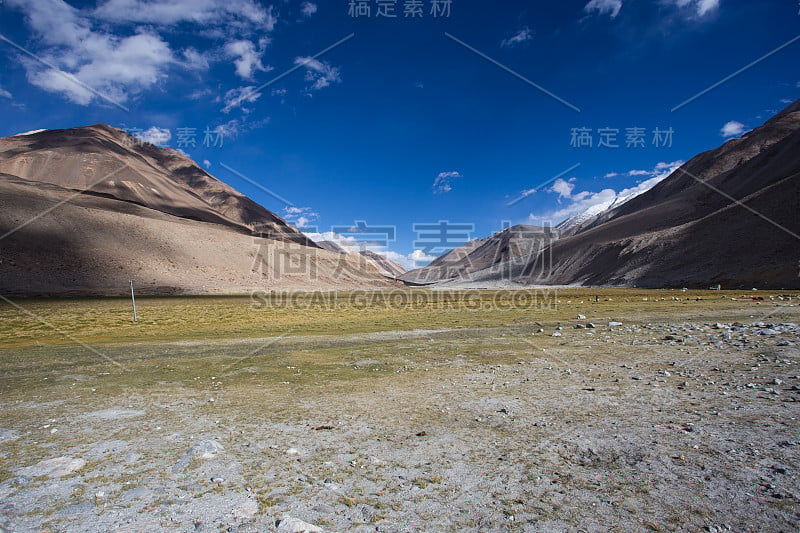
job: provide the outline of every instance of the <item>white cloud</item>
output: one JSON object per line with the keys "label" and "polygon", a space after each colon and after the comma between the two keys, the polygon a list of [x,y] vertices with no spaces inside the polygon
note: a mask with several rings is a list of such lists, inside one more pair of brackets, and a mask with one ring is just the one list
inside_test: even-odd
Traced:
{"label": "white cloud", "polygon": [[791,99],[785,98],[783,99],[781,99],[780,102],[784,104],[791,104],[793,101]]}
{"label": "white cloud", "polygon": [[[659,0],[660,4],[673,6],[685,12],[687,18],[702,18],[718,10],[720,5],[720,0]],[[594,13],[600,15],[608,14],[613,19],[617,17],[623,6],[623,0],[591,0],[584,6],[584,11],[590,14]]]}
{"label": "white cloud", "polygon": [[414,250],[410,255],[409,253],[408,259],[413,262],[415,267],[419,267],[423,263],[427,264],[436,259],[436,256],[434,256],[427,254],[422,250]]}
{"label": "white cloud", "polygon": [[283,209],[283,216],[285,220],[299,229],[308,228],[311,222],[317,221],[319,217],[318,213],[314,212],[310,207],[300,207],[288,206]]}
{"label": "white cloud", "polygon": [[[60,93],[73,102],[85,105],[100,97],[84,86],[90,87],[115,102],[125,102],[131,95],[153,86],[165,77],[167,68],[176,61],[168,44],[149,29],[137,28],[135,34],[126,36],[108,33],[104,30],[93,30],[91,22],[78,11],[61,0],[8,0],[6,4],[24,11],[26,21],[42,48],[35,50],[41,58],[60,69],[61,72],[45,67],[39,62],[27,58],[22,60],[29,82],[49,92]],[[65,73],[75,78],[70,79]]]}
{"label": "white cloud", "polygon": [[89,23],[80,17],[78,11],[62,0],[7,0],[5,5],[22,10],[26,16],[26,22],[37,34],[42,43],[49,45],[67,45],[76,46],[92,35]]}
{"label": "white cloud", "polygon": [[203,161],[203,166],[207,169],[209,169],[212,165],[212,164],[209,160],[205,159]]}
{"label": "white cloud", "polygon": [[533,39],[535,33],[528,27],[524,27],[512,36],[502,41],[501,44],[502,47],[513,47]]}
{"label": "white cloud", "polygon": [[[74,8],[63,0],[6,0],[5,5],[22,12],[30,29],[35,54],[58,69],[54,70],[28,57],[20,57],[30,83],[48,92],[61,94],[69,100],[82,105],[110,100],[122,103],[165,80],[169,70],[176,66],[199,71],[209,70],[211,61],[234,58],[238,75],[246,78],[265,68],[261,61],[264,45],[270,41],[267,36],[275,27],[277,20],[272,7],[265,7],[255,0],[97,0],[97,7]],[[163,34],[183,34],[187,31],[204,37],[231,41],[231,51],[224,48],[201,52],[192,47],[173,50]],[[261,36],[259,50],[239,45],[238,54],[236,44],[253,35]],[[190,26],[176,28],[179,23]]]}
{"label": "white cloud", "polygon": [[720,135],[725,138],[736,137],[740,136],[746,131],[745,125],[737,121],[730,121],[722,127],[720,131]]}
{"label": "white cloud", "polygon": [[184,58],[184,65],[191,70],[205,71],[209,69],[210,65],[208,56],[191,47],[183,50],[182,54]]}
{"label": "white cloud", "polygon": [[246,40],[241,40],[229,42],[225,45],[225,52],[229,58],[233,58],[235,67],[236,74],[243,79],[249,80],[253,78],[253,74],[258,71],[266,72],[272,69],[268,66],[264,66],[261,59],[268,41],[266,38],[259,39],[258,50],[253,42]]}
{"label": "white cloud", "polygon": [[433,190],[434,194],[443,194],[452,191],[452,182],[454,179],[464,177],[457,171],[451,171],[447,172],[441,172],[435,179],[433,186]]}
{"label": "white cloud", "polygon": [[590,13],[595,12],[600,15],[608,13],[612,19],[617,17],[622,7],[622,0],[592,0],[585,5],[584,10],[585,12]]}
{"label": "white cloud", "polygon": [[330,241],[336,243],[347,251],[357,253],[360,249],[361,243],[355,238],[351,236],[347,237],[333,232],[321,232],[323,233],[304,231],[303,233],[312,240],[316,242]]}
{"label": "white cloud", "polygon": [[249,110],[243,107],[242,104],[254,102],[260,98],[262,94],[261,92],[256,92],[256,86],[244,86],[237,88],[231,89],[226,92],[222,99],[225,105],[223,112],[227,113],[234,107],[241,107],[245,112],[249,112]]}
{"label": "white cloud", "polygon": [[627,172],[627,175],[631,177],[640,176],[650,175],[652,171],[642,170],[631,170]]}
{"label": "white cloud", "polygon": [[654,170],[657,172],[661,172],[667,170],[671,173],[684,163],[681,159],[670,163],[662,162],[657,163]]}
{"label": "white cloud", "polygon": [[12,94],[6,90],[0,87],[0,98],[6,98],[10,99],[12,98]]}
{"label": "white cloud", "polygon": [[697,6],[697,14],[701,17],[712,11],[713,11],[719,8],[719,0],[699,0],[696,2]]}
{"label": "white cloud", "polygon": [[411,253],[406,255],[392,250],[385,246],[372,244],[356,238],[352,236],[344,236],[340,234],[332,232],[312,232],[304,231],[303,233],[315,242],[320,242],[327,241],[335,243],[349,253],[358,253],[361,251],[368,250],[382,255],[388,259],[398,264],[407,270],[411,270],[433,261],[437,257],[425,254],[423,250],[415,250]]}
{"label": "white cloud", "polygon": [[574,178],[569,181],[559,178],[553,184],[550,188],[549,191],[557,193],[559,196],[559,200],[562,198],[570,198],[575,187]]}
{"label": "white cloud", "polygon": [[187,96],[188,99],[193,100],[199,100],[207,96],[209,96],[214,93],[210,89],[206,88],[202,88],[194,91]]}
{"label": "white cloud", "polygon": [[311,2],[306,1],[302,4],[301,9],[302,14],[306,17],[309,17],[316,13],[318,9],[317,5]]}
{"label": "white cloud", "polygon": [[172,25],[185,22],[207,25],[232,26],[247,26],[257,30],[271,32],[276,24],[276,18],[271,8],[266,8],[251,0],[108,0],[100,5],[94,12],[95,16],[103,20],[120,23],[147,23],[159,25]]}
{"label": "white cloud", "polygon": [[304,65],[307,69],[305,81],[312,83],[310,90],[319,90],[329,86],[334,83],[341,83],[341,75],[340,68],[331,66],[329,63],[317,60],[310,57],[298,57],[294,61],[295,65]]}
{"label": "white cloud", "polygon": [[217,126],[212,130],[216,135],[220,135],[223,139],[227,138],[232,139],[237,137],[240,133],[240,123],[238,119],[233,119],[224,124],[221,124]]}
{"label": "white cloud", "polygon": [[[607,208],[617,197],[617,193],[612,189],[608,188],[596,193],[582,192],[576,201],[552,213],[545,218],[556,221],[561,221],[579,213],[589,210],[596,207]],[[531,218],[534,218],[532,214]]]}
{"label": "white cloud", "polygon": [[566,199],[570,201],[567,205],[545,216],[530,215],[530,220],[549,220],[559,222],[576,215],[585,214],[587,219],[613,206],[619,205],[624,202],[647,191],[667,177],[683,164],[681,160],[672,162],[660,162],[650,171],[644,172],[636,170],[623,173],[612,172],[606,175],[621,176],[646,175],[650,177],[631,187],[623,189],[617,192],[609,187],[598,192],[586,191],[574,192],[575,186],[573,179],[568,181],[559,178],[548,191],[559,195],[559,201]]}
{"label": "white cloud", "polygon": [[145,142],[158,146],[164,146],[171,140],[171,133],[169,129],[164,129],[154,126],[138,134],[135,136]]}
{"label": "white cloud", "polygon": [[686,9],[693,13],[697,17],[703,17],[719,8],[720,0],[662,0],[668,4],[672,4],[682,9]]}
{"label": "white cloud", "polygon": [[256,121],[248,121],[245,119],[232,119],[211,129],[214,135],[214,143],[218,135],[220,137],[223,144],[226,139],[234,139],[241,135],[262,127],[270,121],[269,117]]}

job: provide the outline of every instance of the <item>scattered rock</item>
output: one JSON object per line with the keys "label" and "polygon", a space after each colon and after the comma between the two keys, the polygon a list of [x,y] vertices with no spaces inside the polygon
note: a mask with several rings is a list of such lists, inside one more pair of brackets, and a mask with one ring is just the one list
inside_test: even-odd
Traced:
{"label": "scattered rock", "polygon": [[296,518],[294,518],[288,515],[285,515],[276,522],[277,531],[283,533],[322,533],[323,531],[320,527],[313,525]]}
{"label": "scattered rock", "polygon": [[623,325],[622,322],[616,321],[609,321],[608,324],[609,327],[621,326]]}
{"label": "scattered rock", "polygon": [[31,477],[46,476],[55,478],[65,476],[77,471],[85,465],[85,460],[78,458],[74,458],[65,456],[55,458],[42,461],[31,466],[19,469],[16,473],[20,476]]}
{"label": "scattered rock", "polygon": [[181,456],[176,464],[172,469],[173,472],[179,472],[187,467],[193,457],[197,457],[201,459],[212,459],[219,453],[224,452],[224,448],[217,442],[213,440],[204,440],[190,447],[185,454]]}

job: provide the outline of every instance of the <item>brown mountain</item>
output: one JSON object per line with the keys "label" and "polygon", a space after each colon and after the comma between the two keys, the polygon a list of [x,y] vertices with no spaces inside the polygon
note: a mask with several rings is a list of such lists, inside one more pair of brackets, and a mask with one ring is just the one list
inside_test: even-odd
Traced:
{"label": "brown mountain", "polygon": [[335,289],[392,286],[380,270],[367,261],[324,250],[269,211],[199,168],[194,162],[172,150],[132,142],[125,132],[103,125],[51,131],[0,139],[0,295],[112,295],[125,293],[131,278],[143,294],[204,294],[245,293],[252,290]]}
{"label": "brown mountain", "polygon": [[515,278],[519,265],[527,264],[528,260],[538,256],[542,251],[542,242],[549,242],[537,237],[553,235],[551,229],[534,226],[519,225],[503,230],[488,238],[476,239],[450,251],[436,259],[426,267],[410,271],[400,277],[409,284],[422,285],[449,280],[459,282],[494,280],[507,280],[512,274]]}
{"label": "brown mountain", "polygon": [[[506,280],[521,284],[564,285],[571,284],[664,287],[704,287],[719,284],[723,287],[800,287],[800,104],[799,100],[758,128],[713,150],[698,155],[650,190],[597,217],[574,233],[544,244],[542,253],[521,262],[500,261],[488,268],[478,265],[465,276],[432,276],[431,282],[466,282],[483,284]],[[419,279],[420,271],[411,271],[402,278],[414,282]]]}
{"label": "brown mountain", "polygon": [[385,276],[392,278],[397,278],[406,272],[405,268],[383,255],[379,253],[368,250],[363,250],[358,252],[364,257],[373,262],[373,263]]}
{"label": "brown mountain", "polygon": [[20,177],[27,180],[48,183],[64,188],[85,191],[137,204],[184,218],[221,224],[246,233],[259,230],[278,239],[312,246],[316,245],[282,219],[200,168],[195,162],[174,150],[157,147],[134,138],[124,131],[102,124],[63,130],[45,130],[37,133],[0,138],[0,172]]}

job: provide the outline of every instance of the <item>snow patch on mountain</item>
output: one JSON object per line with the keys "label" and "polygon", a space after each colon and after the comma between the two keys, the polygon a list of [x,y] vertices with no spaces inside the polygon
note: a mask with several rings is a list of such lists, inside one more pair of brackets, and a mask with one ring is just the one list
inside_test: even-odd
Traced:
{"label": "snow patch on mountain", "polygon": [[669,176],[682,165],[684,161],[676,161],[671,163],[658,163],[652,173],[653,177],[642,182],[633,187],[627,188],[617,193],[611,194],[604,194],[614,192],[609,189],[596,193],[591,197],[597,202],[590,202],[589,206],[558,224],[556,228],[563,232],[577,228],[589,223],[605,213],[620,206],[634,198],[648,191]]}

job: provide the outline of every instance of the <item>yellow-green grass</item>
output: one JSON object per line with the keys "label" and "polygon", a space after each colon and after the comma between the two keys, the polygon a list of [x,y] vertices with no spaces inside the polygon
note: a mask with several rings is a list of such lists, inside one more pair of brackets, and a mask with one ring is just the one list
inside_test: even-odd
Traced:
{"label": "yellow-green grass", "polygon": [[573,321],[579,313],[595,320],[625,316],[645,319],[649,316],[688,314],[710,308],[721,310],[768,304],[785,291],[694,291],[615,289],[552,289],[517,291],[468,291],[442,292],[416,289],[397,291],[351,292],[293,295],[290,300],[275,294],[264,294],[253,297],[200,297],[144,298],[137,300],[138,323],[133,323],[130,300],[123,299],[21,299],[16,302],[24,311],[0,301],[0,349],[73,344],[76,340],[90,344],[147,341],[240,339],[303,335],[333,335],[379,331],[471,327],[489,327],[530,322],[553,323]]}
{"label": "yellow-green grass", "polygon": [[[199,297],[139,299],[139,323],[132,323],[130,302],[122,299],[20,300],[23,311],[7,304],[0,307],[0,390],[7,400],[25,398],[38,391],[56,399],[66,394],[114,396],[129,390],[152,391],[176,385],[190,389],[213,390],[212,376],[227,381],[226,386],[255,390],[285,386],[312,388],[322,383],[346,389],[362,379],[366,387],[383,379],[405,379],[396,371],[408,366],[412,373],[430,366],[442,371],[457,354],[473,361],[507,363],[545,347],[565,342],[551,337],[552,327],[592,321],[601,326],[613,318],[627,323],[738,320],[771,320],[800,304],[800,294],[775,292],[659,291],[624,289],[555,289],[523,291],[481,291],[439,292],[426,290],[303,295],[293,302],[245,297],[211,298]],[[443,330],[435,335],[401,334],[369,337],[373,332]],[[547,329],[542,335],[533,335],[541,326]]]}

